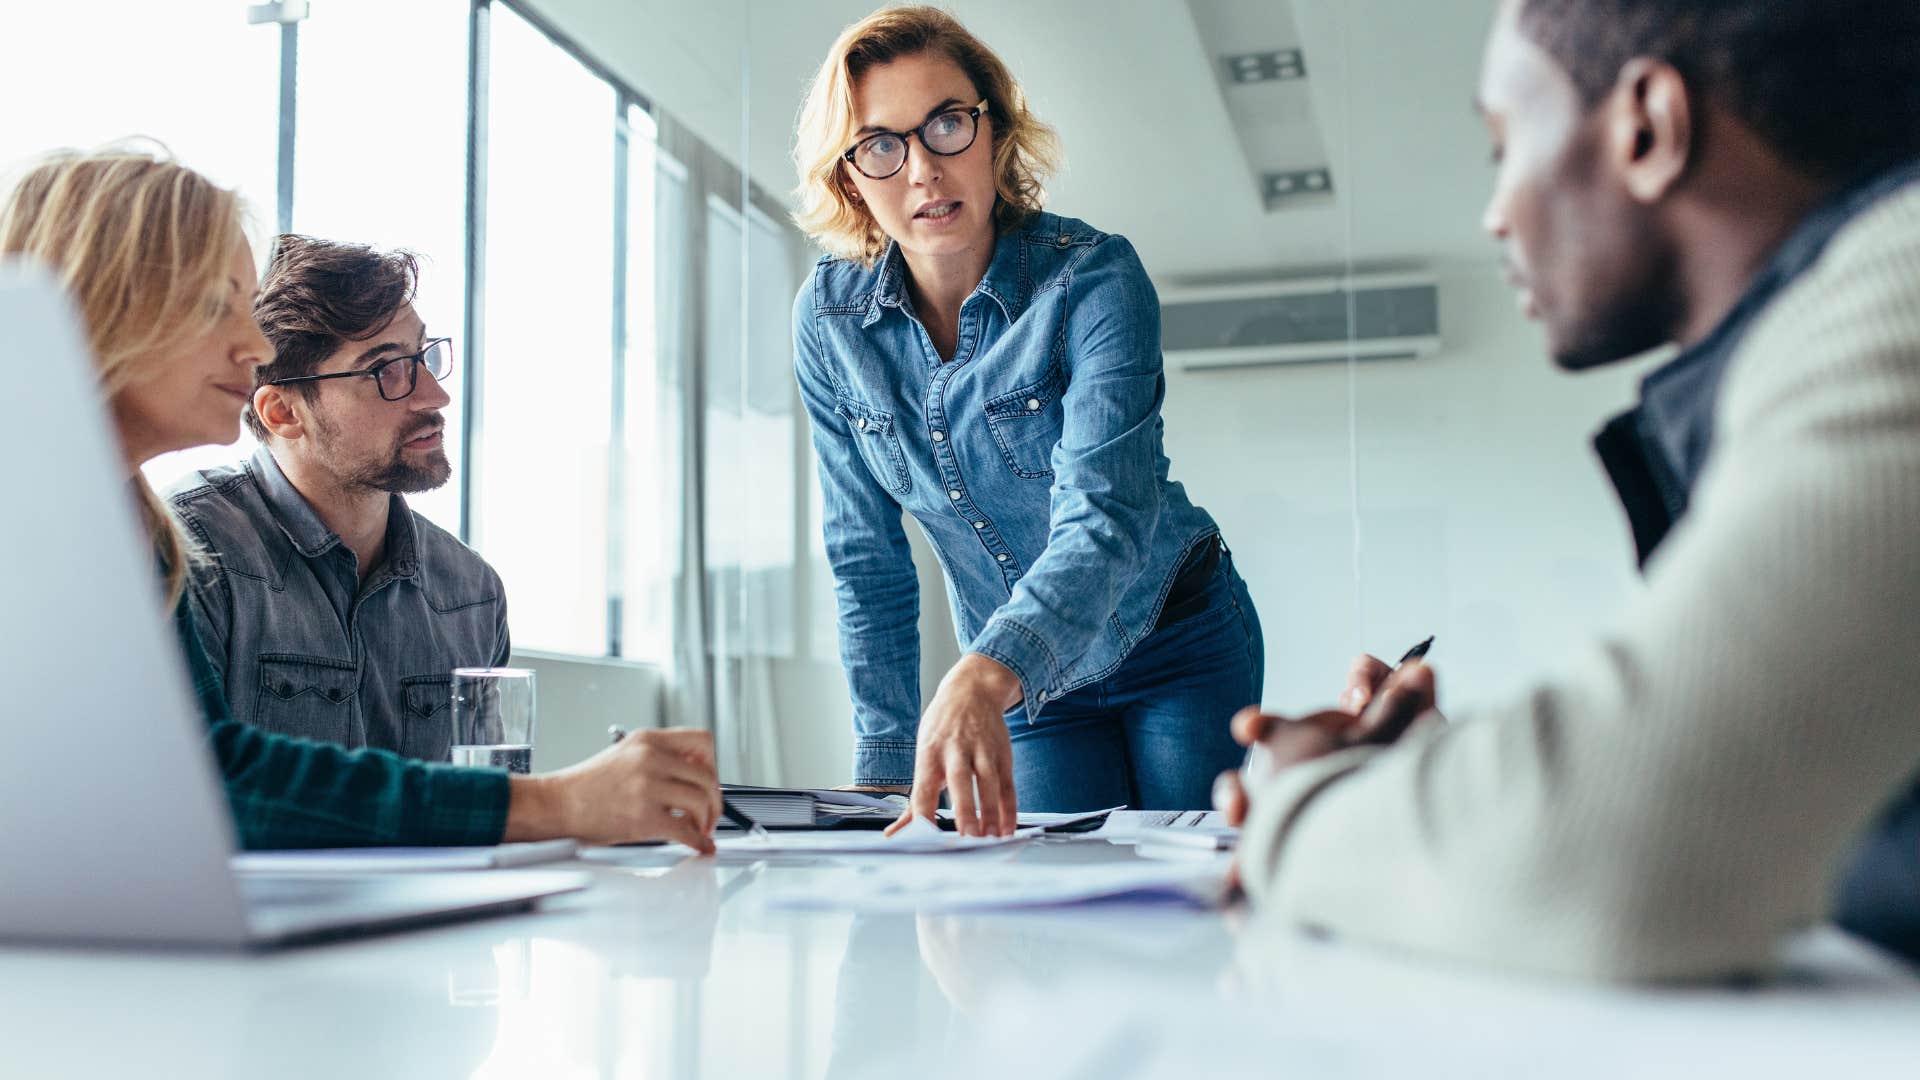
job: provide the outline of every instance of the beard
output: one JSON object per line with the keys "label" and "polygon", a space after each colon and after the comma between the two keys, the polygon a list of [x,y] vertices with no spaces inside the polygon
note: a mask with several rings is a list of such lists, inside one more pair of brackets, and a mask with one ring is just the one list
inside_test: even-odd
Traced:
{"label": "beard", "polygon": [[1556,231],[1559,264],[1549,278],[1559,287],[1551,304],[1543,303],[1553,363],[1565,371],[1581,371],[1629,359],[1669,344],[1680,328],[1686,302],[1678,282],[1677,257],[1647,216],[1618,197],[1559,208],[1563,216]]}
{"label": "beard", "polygon": [[412,494],[434,490],[444,485],[452,475],[450,462],[443,450],[435,449],[419,464],[409,464],[403,457],[403,451],[396,448],[392,457],[381,467],[360,472],[347,478],[349,483],[380,491],[396,494]]}
{"label": "beard", "polygon": [[[408,461],[404,443],[430,432],[444,429],[444,424],[437,417],[428,423],[420,425],[401,435],[387,451],[374,459],[347,463],[338,473],[343,486],[403,495],[431,491],[443,486],[451,476],[451,464],[443,449],[435,448],[416,463]],[[339,431],[322,417],[316,416],[322,447],[330,458],[339,460]]]}
{"label": "beard", "polygon": [[1582,371],[1633,358],[1671,343],[1679,317],[1680,300],[1671,289],[1658,284],[1615,295],[1593,310],[1549,328],[1550,346],[1555,365],[1566,371]]}

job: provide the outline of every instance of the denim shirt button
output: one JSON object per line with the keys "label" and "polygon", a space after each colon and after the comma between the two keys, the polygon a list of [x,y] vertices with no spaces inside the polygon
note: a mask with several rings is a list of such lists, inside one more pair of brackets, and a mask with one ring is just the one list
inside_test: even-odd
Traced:
{"label": "denim shirt button", "polygon": [[998,562],[1004,563],[1009,560],[1009,556],[1003,553],[996,556]]}
{"label": "denim shirt button", "polygon": [[957,501],[962,498],[962,492],[958,490],[949,490],[950,499]]}
{"label": "denim shirt button", "polygon": [[864,418],[859,418],[856,423],[856,427],[863,431],[867,429],[868,425],[868,420]]}
{"label": "denim shirt button", "polygon": [[1068,246],[1071,242],[1071,236],[1063,234],[1058,237],[1058,245],[1062,247]]}
{"label": "denim shirt button", "polygon": [[946,437],[944,431],[936,430],[932,432],[931,437],[934,442],[944,442]]}
{"label": "denim shirt button", "polygon": [[1039,702],[1043,704],[1049,699],[1051,695],[1050,691],[1042,690],[1037,693],[1036,697]]}
{"label": "denim shirt button", "polygon": [[1030,398],[1027,402],[1027,407],[1029,411],[1037,412],[1041,407],[1041,402],[1036,398]]}
{"label": "denim shirt button", "polygon": [[986,523],[983,521],[973,521],[973,527],[977,530],[984,530]]}

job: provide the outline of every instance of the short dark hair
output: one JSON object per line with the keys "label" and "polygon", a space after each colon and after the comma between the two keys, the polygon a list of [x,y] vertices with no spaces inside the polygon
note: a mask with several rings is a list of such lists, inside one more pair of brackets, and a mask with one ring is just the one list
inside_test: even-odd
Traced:
{"label": "short dark hair", "polygon": [[[254,311],[255,320],[276,351],[274,361],[255,370],[255,387],[281,379],[311,375],[319,365],[346,343],[366,339],[380,332],[417,293],[418,257],[406,250],[382,251],[367,245],[329,241],[296,234],[277,236]],[[243,416],[255,436],[264,440],[268,434],[249,404]],[[296,387],[311,401],[315,384],[302,382]]]}
{"label": "short dark hair", "polygon": [[1846,179],[1867,169],[1920,154],[1920,0],[1521,0],[1519,28],[1565,68],[1589,109],[1614,88],[1621,68],[1633,58],[1652,58],[1671,64],[1702,94],[1713,97],[1755,129],[1788,163],[1820,179]]}

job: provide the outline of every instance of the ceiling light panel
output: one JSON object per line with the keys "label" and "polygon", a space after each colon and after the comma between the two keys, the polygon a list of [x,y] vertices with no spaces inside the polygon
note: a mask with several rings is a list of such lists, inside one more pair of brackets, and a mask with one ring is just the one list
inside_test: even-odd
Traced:
{"label": "ceiling light panel", "polygon": [[1324,208],[1334,203],[1335,184],[1325,138],[1312,109],[1310,68],[1293,15],[1292,4],[1281,0],[1186,0],[1243,157],[1250,193],[1270,213],[1302,208]]}

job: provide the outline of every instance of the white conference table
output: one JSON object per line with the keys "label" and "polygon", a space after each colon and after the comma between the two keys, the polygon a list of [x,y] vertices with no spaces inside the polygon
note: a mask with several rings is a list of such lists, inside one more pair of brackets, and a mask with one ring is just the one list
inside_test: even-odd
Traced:
{"label": "white conference table", "polygon": [[[0,947],[0,1077],[402,1077],[943,1078],[1289,1076],[1920,1077],[1920,976],[1830,928],[1788,944],[1779,978],[1748,986],[1628,989],[1500,975],[1307,939],[1266,926],[1244,913],[1120,905],[992,915],[797,913],[765,907],[768,890],[839,870],[820,859],[760,862],[684,857],[684,849],[621,849],[617,865],[577,862],[594,886],[525,914],[256,955],[29,947]],[[1010,852],[937,857],[1103,862],[1136,858],[1130,849],[1097,840],[1042,840]]]}

